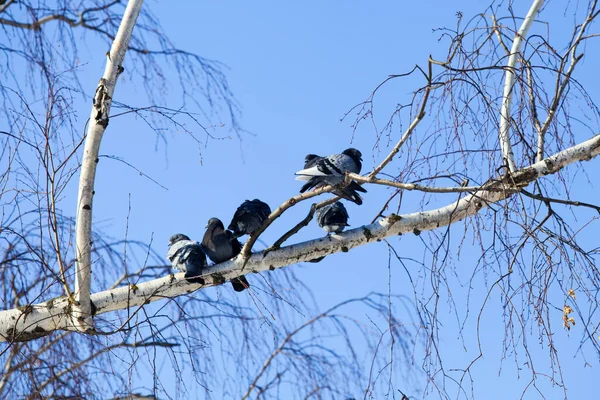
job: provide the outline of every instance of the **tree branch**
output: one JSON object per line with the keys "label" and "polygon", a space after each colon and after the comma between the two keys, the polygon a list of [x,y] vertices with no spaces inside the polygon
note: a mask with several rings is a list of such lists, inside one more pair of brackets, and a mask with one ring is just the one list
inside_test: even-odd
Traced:
{"label": "tree branch", "polygon": [[[186,282],[183,272],[134,285],[122,287],[97,293],[91,296],[98,314],[139,306],[162,299],[175,297],[205,287],[217,285],[240,275],[245,264],[245,273],[272,270],[339,252],[347,252],[353,248],[404,233],[427,231],[450,225],[477,213],[482,209],[511,196],[517,188],[522,188],[546,175],[555,173],[568,165],[578,161],[586,161],[600,154],[600,134],[525,168],[490,181],[476,193],[470,194],[444,207],[428,211],[417,212],[400,216],[392,214],[376,223],[349,230],[337,235],[316,239],[270,251],[265,251],[252,254],[246,261],[242,254],[235,259],[209,267],[203,275],[206,282],[204,286]],[[0,312],[0,341],[27,341],[46,335],[55,330],[78,330],[71,317],[70,304],[64,296],[43,303]]]}
{"label": "tree branch", "polygon": [[0,6],[0,13],[4,12],[8,6],[10,6],[11,2],[12,4],[14,0],[9,0],[2,4]]}
{"label": "tree branch", "polygon": [[[585,39],[584,34],[586,29],[597,15],[596,9],[597,1],[593,1],[585,21],[581,25],[578,33],[574,34],[574,39],[566,54],[562,58],[557,74],[555,86],[555,93],[547,115],[546,119],[538,132],[538,142],[537,161],[542,160],[544,155],[545,134],[549,128],[552,122],[560,104],[563,98],[563,94],[571,80],[571,76],[576,66],[583,56],[583,54],[576,55],[579,44]],[[570,64],[563,77],[564,67],[567,59],[570,59]]]}
{"label": "tree branch", "polygon": [[511,109],[513,90],[515,79],[515,67],[519,58],[523,40],[530,28],[536,16],[543,4],[545,0],[534,0],[529,11],[522,24],[519,30],[515,35],[506,68],[504,90],[502,101],[499,136],[503,159],[511,172],[515,171],[516,167],[510,137]]}
{"label": "tree branch", "polygon": [[288,209],[300,202],[324,193],[330,192],[336,188],[328,185],[327,186],[297,195],[291,198],[285,202],[269,215],[269,217],[262,223],[260,227],[251,234],[243,247],[240,254],[246,259],[251,255],[251,251],[254,244],[260,235],[278,218]]}
{"label": "tree branch", "polygon": [[425,89],[423,99],[418,112],[408,128],[394,147],[387,156],[369,175],[370,178],[374,178],[394,157],[399,151],[402,146],[408,139],[425,115],[425,110],[432,88],[431,84],[432,82],[432,60],[430,56],[428,63],[428,72],[427,79],[428,83]]}
{"label": "tree branch", "polygon": [[76,216],[76,271],[74,308],[75,324],[82,331],[92,330],[90,298],[91,288],[91,263],[92,235],[92,208],[96,170],[101,139],[109,121],[109,115],[112,99],[118,76],[123,70],[122,65],[136,21],[144,0],[130,0],[127,5],[118,31],[107,57],[106,67],[95,94],[84,149],[79,186]]}
{"label": "tree branch", "polygon": [[[439,187],[425,186],[413,183],[406,183],[381,179],[358,175],[353,173],[348,173],[348,180],[354,180],[361,183],[370,183],[385,186],[394,187],[405,190],[412,191],[412,190],[433,193],[471,193],[483,190],[500,190],[500,189],[490,187],[485,189],[483,186],[470,186],[448,187]],[[501,189],[502,191],[507,189]]]}

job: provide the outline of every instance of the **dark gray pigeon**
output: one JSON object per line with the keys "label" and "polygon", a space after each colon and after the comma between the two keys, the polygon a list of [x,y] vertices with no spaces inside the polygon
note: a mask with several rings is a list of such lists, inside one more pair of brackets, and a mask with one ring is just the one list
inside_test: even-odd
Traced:
{"label": "dark gray pigeon", "polygon": [[183,234],[175,234],[169,238],[169,249],[166,257],[171,261],[172,267],[185,273],[185,277],[188,282],[201,284],[205,284],[204,279],[199,276],[207,266],[206,256],[199,242],[190,240],[189,237]]}
{"label": "dark gray pigeon", "polygon": [[252,200],[245,200],[237,209],[228,228],[233,232],[233,236],[237,238],[246,234],[249,235],[256,230],[271,213],[270,207],[265,203],[257,199]]}
{"label": "dark gray pigeon", "polygon": [[[241,250],[241,243],[234,237],[232,232],[224,229],[223,223],[217,218],[210,218],[206,226],[206,231],[202,241],[202,247],[207,256],[216,264],[229,260],[238,255]],[[244,275],[242,275],[231,280],[232,285],[235,291],[240,292],[249,287],[249,284]]]}
{"label": "dark gray pigeon", "polygon": [[[362,166],[361,162],[362,160],[360,151],[353,148],[345,150],[342,154],[337,154],[327,157],[322,157],[314,154],[310,154],[305,157],[305,161],[304,170],[296,172],[297,180],[307,180],[308,182],[301,188],[300,193],[323,184],[338,185],[343,182],[346,171],[359,173]],[[367,190],[353,180],[350,184],[342,188],[336,188],[333,193],[360,206],[363,202],[361,196],[356,192],[362,192],[366,194]]]}
{"label": "dark gray pigeon", "polygon": [[348,226],[347,222],[349,217],[346,209],[341,202],[338,201],[317,210],[316,217],[318,223],[326,232],[339,234]]}

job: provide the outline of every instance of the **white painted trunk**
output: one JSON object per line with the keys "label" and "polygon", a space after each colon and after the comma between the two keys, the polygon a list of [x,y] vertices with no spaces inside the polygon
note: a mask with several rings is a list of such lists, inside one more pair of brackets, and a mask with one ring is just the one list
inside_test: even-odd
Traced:
{"label": "white painted trunk", "polygon": [[[500,187],[514,188],[523,187],[545,175],[554,173],[566,166],[577,161],[588,160],[600,154],[600,134],[592,138],[505,177],[493,181],[483,186],[479,192],[471,194],[442,208],[398,216],[394,214],[373,224],[364,226],[330,237],[321,238],[285,247],[267,253],[263,251],[251,255],[243,272],[245,274],[271,270],[339,252],[346,252],[356,247],[377,241],[387,237],[407,233],[431,230],[452,224],[474,214],[493,203],[500,201],[511,195],[514,191],[498,191]],[[44,335],[53,330],[78,330],[71,317],[77,317],[77,311],[72,309],[65,297],[39,304],[0,312],[0,341],[29,340]],[[91,295],[91,299],[97,307],[97,313],[102,313],[136,307],[168,297],[173,297],[196,290],[200,285],[186,283],[182,272],[136,285],[116,288]],[[204,287],[220,284],[241,274],[243,262],[241,257],[219,264],[209,268],[204,276],[207,283]]]}

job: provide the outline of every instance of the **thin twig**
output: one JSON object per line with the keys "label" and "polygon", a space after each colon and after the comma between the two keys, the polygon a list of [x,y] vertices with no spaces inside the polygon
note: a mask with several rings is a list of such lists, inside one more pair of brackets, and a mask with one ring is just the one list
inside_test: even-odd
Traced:
{"label": "thin twig", "polygon": [[347,178],[363,183],[368,183],[399,188],[400,189],[412,191],[413,190],[434,193],[471,193],[481,191],[492,191],[507,190],[493,187],[486,187],[485,185],[479,186],[442,187],[435,187],[427,186],[411,183],[405,183],[381,179],[375,178],[371,178],[351,173],[349,173]]}
{"label": "thin twig", "polygon": [[387,156],[368,176],[371,177],[375,177],[394,157],[399,151],[402,146],[408,139],[425,115],[425,108],[427,104],[432,87],[431,85],[432,79],[432,62],[430,58],[428,65],[429,69],[427,78],[428,82],[425,91],[421,105],[417,114],[408,128],[394,147]]}
{"label": "thin twig", "polygon": [[522,189],[521,191],[524,195],[533,199],[547,202],[556,203],[567,205],[590,208],[596,211],[600,214],[600,207],[593,204],[583,202],[568,200],[553,198],[532,193]]}

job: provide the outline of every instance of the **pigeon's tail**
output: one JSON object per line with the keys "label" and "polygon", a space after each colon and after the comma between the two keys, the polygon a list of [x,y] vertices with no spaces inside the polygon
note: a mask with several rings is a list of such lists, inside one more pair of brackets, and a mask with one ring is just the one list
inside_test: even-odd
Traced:
{"label": "pigeon's tail", "polygon": [[364,187],[360,185],[356,182],[355,181],[351,181],[351,183],[346,187],[350,189],[350,190],[362,192],[363,193],[367,193],[367,191]]}
{"label": "pigeon's tail", "polygon": [[185,273],[184,277],[188,283],[194,283],[204,285],[206,281],[201,277],[202,271],[201,265],[206,265],[206,261],[205,257],[201,259],[199,257],[199,253],[194,253],[190,258],[186,264]]}
{"label": "pigeon's tail", "polygon": [[340,190],[339,188],[332,193],[342,198],[355,203],[355,204],[360,205],[363,203],[362,197],[355,191],[353,190],[348,186]]}
{"label": "pigeon's tail", "polygon": [[358,205],[362,205],[363,203],[362,197],[357,193],[355,191],[343,189],[345,190],[343,192],[344,196],[340,196],[348,200],[353,202]]}
{"label": "pigeon's tail", "polygon": [[233,289],[237,292],[241,292],[246,289],[250,287],[249,283],[244,275],[242,275],[238,277],[231,280],[231,285],[232,283]]}
{"label": "pigeon's tail", "polygon": [[353,193],[351,201],[358,205],[362,205],[363,203],[363,201],[361,197],[357,193]]}
{"label": "pigeon's tail", "polygon": [[[341,197],[353,202],[358,205],[361,205],[363,202],[362,198],[357,192],[367,193],[367,190],[353,180],[349,185],[343,188]],[[335,193],[338,194],[340,193]]]}
{"label": "pigeon's tail", "polygon": [[199,276],[194,276],[197,275],[189,272],[186,272],[186,273],[184,276],[187,282],[192,283],[203,285],[205,284],[205,279]]}
{"label": "pigeon's tail", "polygon": [[314,187],[318,184],[318,180],[314,179],[314,177],[301,187],[300,192],[301,193],[303,193],[310,189]]}

